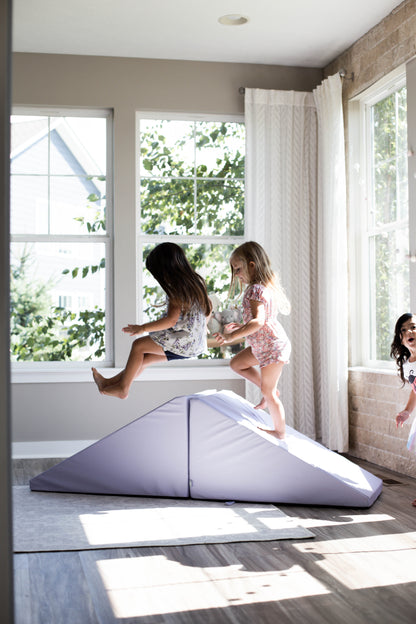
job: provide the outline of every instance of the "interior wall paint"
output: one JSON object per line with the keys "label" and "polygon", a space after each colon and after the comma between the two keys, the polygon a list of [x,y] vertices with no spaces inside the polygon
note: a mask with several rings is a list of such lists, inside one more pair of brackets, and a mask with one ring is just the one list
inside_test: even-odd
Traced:
{"label": "interior wall paint", "polygon": [[[244,111],[244,96],[238,92],[241,87],[310,91],[322,80],[322,71],[317,69],[259,65],[77,56],[15,53],[13,57],[13,105],[108,108],[114,111],[114,332],[136,319],[136,294],[135,231],[135,116],[137,110],[242,115]],[[244,382],[238,380],[223,380],[219,371],[218,380],[170,381],[153,382],[139,381],[134,384],[129,398],[125,401],[100,396],[93,383],[68,383],[12,384],[12,442],[81,440],[98,439],[175,396],[211,389],[229,389],[244,396]],[[116,343],[114,363],[115,367],[124,367],[131,341],[121,340]]]}
{"label": "interior wall paint", "polygon": [[240,395],[244,396],[244,382],[238,379],[218,382],[210,380],[206,381],[200,380],[179,382],[175,381],[145,381],[133,383],[128,399],[124,400],[100,395],[94,383],[12,384],[12,403],[13,407],[12,436],[13,442],[68,440],[91,440],[100,439],[175,397],[210,390],[231,390]]}
{"label": "interior wall paint", "polygon": [[248,64],[202,62],[62,55],[15,53],[13,57],[13,103],[18,104],[97,106],[113,108],[120,106],[138,109],[177,112],[240,114],[244,112],[244,98],[239,92],[239,87],[310,91],[321,82],[323,74],[321,69]]}

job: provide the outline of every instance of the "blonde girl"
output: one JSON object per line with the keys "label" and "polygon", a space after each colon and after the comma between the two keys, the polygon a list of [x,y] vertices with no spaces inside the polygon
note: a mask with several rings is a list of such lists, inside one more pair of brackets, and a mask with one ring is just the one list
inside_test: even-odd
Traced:
{"label": "blonde girl", "polygon": [[283,405],[279,398],[277,386],[284,364],[290,360],[291,344],[282,326],[276,319],[279,312],[286,314],[290,313],[290,304],[280,284],[277,276],[272,269],[270,261],[265,251],[258,243],[251,241],[240,245],[232,254],[230,260],[232,274],[230,290],[234,293],[238,284],[241,288],[246,285],[242,302],[243,324],[233,323],[226,326],[224,332],[215,335],[217,341],[220,345],[229,344],[247,339],[248,346],[232,358],[230,365],[233,370],[259,387],[262,394],[262,399],[257,408],[268,407],[274,426],[272,434],[281,439],[285,436],[285,415]]}
{"label": "blonde girl", "polygon": [[206,350],[207,320],[211,312],[211,305],[203,278],[196,273],[189,263],[181,247],[174,243],[167,242],[159,245],[152,250],[146,260],[146,267],[163,289],[167,297],[167,314],[158,320],[139,325],[130,324],[122,330],[131,336],[147,333],[149,334],[133,341],[126,366],[120,373],[110,378],[104,378],[96,369],[92,368],[94,380],[101,394],[117,397],[123,399],[127,398],[132,381],[149,365],[175,359],[184,359],[198,356]]}

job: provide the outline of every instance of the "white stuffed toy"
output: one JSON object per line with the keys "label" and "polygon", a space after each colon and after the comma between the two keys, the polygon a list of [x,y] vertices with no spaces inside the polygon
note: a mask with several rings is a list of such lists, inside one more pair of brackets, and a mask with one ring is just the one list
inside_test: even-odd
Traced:
{"label": "white stuffed toy", "polygon": [[221,302],[218,296],[214,294],[210,294],[209,297],[212,303],[212,314],[207,324],[210,334],[212,335],[218,332],[223,332],[225,325],[232,322],[241,322],[241,317],[239,309],[234,306],[221,310]]}

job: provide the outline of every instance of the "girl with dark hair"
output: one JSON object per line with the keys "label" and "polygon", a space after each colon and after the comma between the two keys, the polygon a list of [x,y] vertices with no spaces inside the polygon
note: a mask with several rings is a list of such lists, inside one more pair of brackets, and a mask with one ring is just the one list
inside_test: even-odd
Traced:
{"label": "girl with dark hair", "polygon": [[230,365],[233,370],[259,387],[262,393],[262,399],[257,408],[268,407],[274,424],[274,430],[267,432],[283,440],[285,433],[285,412],[276,387],[284,365],[289,361],[291,344],[282,326],[277,320],[278,313],[289,314],[290,304],[271,265],[269,258],[264,249],[257,242],[249,241],[236,248],[230,258],[232,276],[230,290],[232,296],[237,288],[246,285],[242,302],[243,314],[243,324],[233,323],[226,325],[224,333],[214,334],[219,344],[230,344],[247,338],[248,346],[232,358]]}
{"label": "girl with dark hair", "polygon": [[[395,326],[394,337],[391,346],[391,356],[395,359],[398,369],[399,375],[404,384],[409,383],[411,387],[410,394],[405,409],[400,412],[396,415],[396,427],[403,427],[403,424],[408,420],[416,405],[416,315],[409,313],[404,313],[397,321]],[[415,419],[411,429],[407,445],[409,450],[416,450],[416,433],[415,431],[416,423]],[[416,506],[416,498],[411,505]]]}
{"label": "girl with dark hair", "polygon": [[148,333],[148,335],[137,339],[133,342],[126,366],[120,373],[110,378],[103,377],[96,368],[92,368],[94,380],[101,394],[126,399],[132,382],[148,365],[175,359],[185,359],[198,356],[206,350],[207,320],[211,312],[211,305],[203,278],[193,270],[181,247],[174,243],[167,242],[159,245],[152,250],[146,260],[146,267],[163,289],[167,297],[167,314],[160,319],[139,325],[130,324],[122,330],[132,336]]}

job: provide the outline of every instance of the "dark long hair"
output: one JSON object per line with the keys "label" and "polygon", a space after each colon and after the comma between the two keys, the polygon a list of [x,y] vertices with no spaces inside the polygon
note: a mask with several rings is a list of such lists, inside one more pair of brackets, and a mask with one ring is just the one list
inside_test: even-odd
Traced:
{"label": "dark long hair", "polygon": [[208,296],[204,279],[192,268],[181,247],[174,243],[166,242],[158,245],[150,252],[146,260],[146,267],[160,285],[166,294],[170,302],[174,303],[180,307],[182,311],[187,311],[197,304],[204,312],[207,317],[211,311],[211,303]]}
{"label": "dark long hair", "polygon": [[392,340],[391,347],[390,356],[395,359],[396,364],[398,368],[400,378],[405,384],[405,380],[403,370],[403,364],[411,355],[408,349],[401,343],[402,337],[402,327],[405,322],[413,318],[413,313],[405,313],[400,316],[396,322],[393,341]]}

